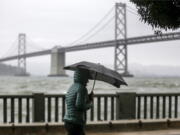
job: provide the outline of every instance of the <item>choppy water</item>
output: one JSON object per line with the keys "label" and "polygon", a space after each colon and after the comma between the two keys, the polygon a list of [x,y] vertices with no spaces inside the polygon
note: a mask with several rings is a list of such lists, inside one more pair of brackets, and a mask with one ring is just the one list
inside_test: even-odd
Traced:
{"label": "choppy water", "polygon": [[[21,95],[26,94],[31,94],[36,92],[51,93],[55,94],[62,93],[66,93],[67,90],[73,82],[73,78],[70,77],[66,78],[58,77],[54,78],[44,77],[0,77],[0,95],[5,94],[17,94]],[[129,86],[128,87],[124,86],[123,85],[120,89],[112,86],[106,83],[102,82],[96,82],[95,91],[93,92],[98,93],[105,93],[128,92],[148,93],[150,92],[157,93],[161,92],[165,93],[170,92],[180,92],[180,78],[125,78],[125,79]],[[22,108],[23,112],[22,120],[25,122],[26,116],[26,102],[23,102]],[[19,121],[18,120],[18,103],[16,99],[15,101],[15,122]],[[9,122],[11,121],[10,114],[10,101],[9,99],[7,106],[7,110],[8,114],[7,121]],[[93,81],[90,81],[88,85],[89,92],[92,88]],[[30,118],[32,118],[32,103],[30,105]],[[0,108],[3,108],[3,103],[1,99],[0,104]],[[3,119],[2,115],[0,117],[0,123],[2,123]],[[0,109],[0,114],[4,114],[3,113],[3,109]],[[52,110],[54,110],[54,104],[52,104]],[[59,112],[59,116],[61,116],[63,112]],[[53,114],[52,119],[54,122],[54,116]],[[108,112],[110,112],[110,108],[109,107]],[[94,117],[98,117],[96,115],[96,113]],[[108,116],[108,119],[110,119],[110,116]],[[47,117],[47,110],[46,112],[45,111]],[[103,106],[103,101],[101,105]],[[103,116],[103,112],[101,112],[102,114]],[[47,118],[46,116],[46,120],[47,122]],[[32,119],[30,120],[32,123]]]}
{"label": "choppy water", "polygon": [[[73,78],[69,77],[68,78],[58,77],[54,78],[44,77],[0,77],[0,94],[30,94],[36,92],[51,93],[55,94],[56,93],[65,93],[70,86],[73,82]],[[125,79],[129,86],[123,86],[119,89],[114,87],[109,84],[102,82],[97,81],[95,87],[95,93],[105,93],[103,92],[112,93],[125,91],[131,92],[129,91],[136,92],[140,92],[138,93],[145,92],[180,92],[180,78],[125,78]],[[87,87],[88,87],[89,92],[92,88],[92,85],[93,81],[90,81]]]}

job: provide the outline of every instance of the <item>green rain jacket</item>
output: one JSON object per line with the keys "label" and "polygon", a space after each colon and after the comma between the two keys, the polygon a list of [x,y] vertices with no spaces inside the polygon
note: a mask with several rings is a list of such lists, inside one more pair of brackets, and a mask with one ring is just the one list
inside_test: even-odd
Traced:
{"label": "green rain jacket", "polygon": [[92,103],[90,103],[88,95],[88,91],[87,90],[86,85],[88,81],[88,72],[83,70],[76,70],[74,74],[74,83],[69,89],[66,95],[66,103],[67,107],[65,116],[64,117],[64,121],[71,122],[71,123],[85,125],[86,121],[85,119],[85,115],[86,111],[92,107]]}

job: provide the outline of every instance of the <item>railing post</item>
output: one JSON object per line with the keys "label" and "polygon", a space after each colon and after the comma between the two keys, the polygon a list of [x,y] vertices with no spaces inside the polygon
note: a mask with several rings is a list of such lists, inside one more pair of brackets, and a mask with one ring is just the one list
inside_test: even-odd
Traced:
{"label": "railing post", "polygon": [[135,119],[136,109],[136,93],[117,93],[116,104],[116,117],[117,121],[119,119]]}
{"label": "railing post", "polygon": [[42,93],[34,93],[33,95],[32,110],[33,115],[32,113],[33,121],[34,122],[44,122],[45,120],[45,101],[44,94]]}

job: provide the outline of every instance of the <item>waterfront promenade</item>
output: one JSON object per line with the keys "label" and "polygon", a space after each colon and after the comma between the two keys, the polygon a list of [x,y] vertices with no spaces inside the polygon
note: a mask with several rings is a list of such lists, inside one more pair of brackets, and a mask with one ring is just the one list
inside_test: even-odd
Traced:
{"label": "waterfront promenade", "polygon": [[[106,121],[98,122],[100,121],[94,122],[88,122],[86,127],[86,131],[87,135],[153,135],[151,134],[158,135],[180,135],[180,128],[179,130],[180,124],[180,119],[161,119],[157,120],[153,119],[155,120],[124,120]],[[66,134],[63,123],[39,123],[35,122],[37,123],[21,124],[16,124],[12,123],[4,124],[0,124],[0,135],[51,135],[64,135]]]}
{"label": "waterfront promenade", "polygon": [[172,130],[164,130],[150,131],[140,131],[126,132],[121,132],[107,133],[91,133],[93,134],[89,133],[88,135],[180,135],[180,128],[179,130],[177,129],[173,130],[175,129],[170,129]]}

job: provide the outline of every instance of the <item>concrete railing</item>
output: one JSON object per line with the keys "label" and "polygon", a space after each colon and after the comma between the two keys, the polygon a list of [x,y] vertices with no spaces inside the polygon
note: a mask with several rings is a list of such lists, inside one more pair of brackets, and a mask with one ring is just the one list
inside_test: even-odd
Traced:
{"label": "concrete railing", "polygon": [[178,118],[180,114],[180,109],[178,108],[180,100],[180,93],[147,93],[145,94],[137,94],[136,97],[136,118],[139,119],[156,119],[173,118]]}
{"label": "concrete railing", "polygon": [[[148,93],[144,94],[132,93],[117,93],[115,94],[98,94],[94,95],[93,104],[93,108],[88,111],[86,115],[87,121],[107,121],[125,119],[157,119],[174,118],[178,118],[180,111],[178,107],[179,103],[180,93],[171,93],[167,94],[159,93]],[[51,94],[35,93],[31,95],[0,95],[0,123],[22,123],[45,122],[51,122],[49,123],[58,122],[62,122],[62,120],[66,110],[65,101],[65,94]]]}

